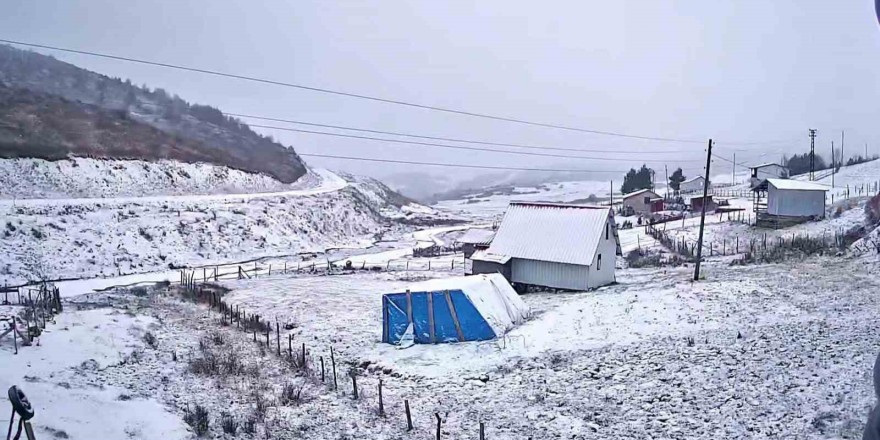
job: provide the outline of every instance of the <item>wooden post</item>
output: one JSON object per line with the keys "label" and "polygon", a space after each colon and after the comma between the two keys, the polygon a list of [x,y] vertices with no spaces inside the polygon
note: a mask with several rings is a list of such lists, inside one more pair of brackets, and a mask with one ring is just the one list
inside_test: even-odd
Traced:
{"label": "wooden post", "polygon": [[283,268],[283,274],[286,274],[287,272],[287,263],[285,260]]}
{"label": "wooden post", "polygon": [[268,269],[268,275],[271,276],[271,270],[272,266],[273,265],[269,264]]}
{"label": "wooden post", "polygon": [[436,342],[435,336],[434,319],[433,296],[433,292],[427,292],[428,321],[430,341],[432,344]]}
{"label": "wooden post", "polygon": [[[408,288],[406,291],[407,305],[407,316],[409,325],[413,325],[413,317],[412,300],[412,296],[411,292]],[[413,329],[413,330],[415,334],[415,329]]]}
{"label": "wooden post", "polygon": [[335,357],[333,348],[332,345],[330,349],[331,357],[331,362],[333,374],[334,390],[334,391],[338,389],[337,377],[336,370]]}
{"label": "wooden post", "polygon": [[479,436],[480,440],[485,440],[485,429],[484,422],[481,421],[479,424]]}
{"label": "wooden post", "polygon": [[267,325],[266,334],[265,333],[266,339],[266,343],[267,349],[270,345],[270,330],[271,326],[269,325]]}
{"label": "wooden post", "polygon": [[325,371],[323,355],[318,358],[320,359],[321,373],[321,382],[324,383],[325,381]]}
{"label": "wooden post", "polygon": [[441,440],[441,424],[442,422],[439,413],[435,413],[435,417],[437,421],[436,432],[436,440]]}
{"label": "wooden post", "polygon": [[12,318],[12,332],[14,343],[15,352],[14,353],[16,356],[18,353],[17,332],[17,319],[14,315]]}
{"label": "wooden post", "polygon": [[276,320],[276,337],[277,353],[280,357],[281,355],[280,342],[280,327],[278,322]]}
{"label": "wooden post", "polygon": [[357,384],[356,379],[356,374],[355,370],[351,370],[350,374],[351,380],[352,378],[353,390],[353,396],[354,400],[358,400],[359,396]]}
{"label": "wooden post", "polygon": [[464,337],[463,333],[457,313],[450,295],[449,290],[445,290],[445,299],[456,330],[459,342],[464,342]]}
{"label": "wooden post", "polygon": [[[700,226],[698,235],[697,252],[695,262],[694,280],[698,282],[700,275],[700,270],[702,255],[702,245],[705,220],[706,203],[702,203]],[[706,167],[706,176],[704,181],[703,200],[705,202],[708,190],[712,152],[712,141],[710,138],[708,145]]]}
{"label": "wooden post", "polygon": [[410,408],[409,401],[405,399],[404,403],[407,426],[407,431],[411,431],[413,430],[413,426],[412,421]]}
{"label": "wooden post", "polygon": [[379,402],[379,414],[381,417],[385,417],[383,398],[382,388],[383,382],[381,378],[379,380],[378,390]]}
{"label": "wooden post", "polygon": [[292,334],[288,334],[288,354],[289,360],[293,361],[292,354],[292,340],[293,336]]}
{"label": "wooden post", "polygon": [[305,371],[306,367],[306,349],[304,341],[302,344],[302,355],[301,360],[302,362],[301,366]]}

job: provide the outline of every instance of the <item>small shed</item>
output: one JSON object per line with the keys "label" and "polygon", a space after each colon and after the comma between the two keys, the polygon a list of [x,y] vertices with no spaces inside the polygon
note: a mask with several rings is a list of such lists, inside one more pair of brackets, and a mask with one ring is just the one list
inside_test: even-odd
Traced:
{"label": "small shed", "polygon": [[690,207],[692,212],[701,212],[705,203],[705,211],[713,211],[717,208],[717,204],[713,200],[713,195],[701,196],[703,195],[691,197],[689,200]]}
{"label": "small shed", "polygon": [[503,276],[496,274],[486,274],[477,276],[435,279],[413,285],[405,292],[386,294],[382,296],[383,324],[383,343],[399,344],[407,334],[411,334],[414,342],[424,344],[489,340],[503,335],[514,327],[524,322],[530,315],[530,310]]}
{"label": "small shed", "polygon": [[485,250],[481,250],[474,253],[471,258],[470,272],[466,272],[466,274],[492,274],[497,273],[503,275],[506,279],[510,279],[510,265],[508,264],[510,260],[510,256],[498,255],[489,253]]}
{"label": "small shed", "polygon": [[753,187],[759,184],[766,179],[787,179],[789,176],[789,170],[785,166],[774,163],[767,163],[750,167],[751,175],[750,183]]}
{"label": "small shed", "polygon": [[605,285],[615,281],[615,259],[621,252],[616,227],[611,209],[607,207],[568,204],[513,202],[509,206],[490,247],[484,254],[496,260],[494,264],[504,266],[502,273],[509,270],[509,280],[518,286],[535,286],[569,290],[584,290]]}
{"label": "small shed", "polygon": [[622,203],[624,210],[631,210],[637,214],[648,214],[664,210],[663,209],[663,199],[657,194],[649,189],[643,189],[623,195],[623,201]]}
{"label": "small shed", "polygon": [[470,228],[460,237],[455,241],[460,245],[465,258],[471,258],[475,251],[487,249],[491,243],[494,236],[494,231],[488,229]]}
{"label": "small shed", "polygon": [[755,202],[755,211],[759,220],[764,219],[774,220],[774,225],[778,225],[780,221],[789,220],[794,223],[811,219],[825,218],[825,203],[828,187],[812,182],[784,179],[765,179],[752,189]]}
{"label": "small shed", "polygon": [[[683,181],[680,185],[680,193],[692,193],[701,192],[704,190],[704,186],[705,178],[701,176],[699,176]],[[710,184],[711,187],[711,181]]]}

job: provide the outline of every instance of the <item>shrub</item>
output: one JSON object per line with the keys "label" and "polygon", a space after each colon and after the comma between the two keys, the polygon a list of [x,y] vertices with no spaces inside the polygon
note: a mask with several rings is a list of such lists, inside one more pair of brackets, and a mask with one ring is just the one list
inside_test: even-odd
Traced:
{"label": "shrub", "polygon": [[220,420],[221,427],[223,432],[227,434],[235,435],[239,427],[239,425],[235,420],[233,416],[226,412],[222,412]]}
{"label": "shrub", "polygon": [[868,225],[874,225],[880,223],[880,192],[874,196],[866,203],[865,208],[866,222],[867,220]]}
{"label": "shrub", "polygon": [[243,433],[250,434],[254,434],[256,431],[256,425],[257,421],[255,416],[251,415],[241,425],[241,429]]}
{"label": "shrub", "polygon": [[205,376],[218,375],[220,372],[220,364],[216,356],[211,353],[205,353],[201,356],[192,358],[189,363],[189,370],[193,373],[199,375],[207,375]]}
{"label": "shrub", "polygon": [[143,338],[146,344],[151,348],[155,349],[158,345],[158,341],[154,334],[150,332],[146,332]]}
{"label": "shrub", "polygon": [[294,404],[299,404],[303,402],[303,394],[304,384],[296,385],[288,383],[283,386],[279,400],[280,404],[287,406]]}
{"label": "shrub", "polygon": [[209,413],[207,409],[200,405],[196,404],[192,412],[188,407],[184,416],[184,421],[193,428],[193,430],[198,437],[203,437],[208,433],[209,427]]}

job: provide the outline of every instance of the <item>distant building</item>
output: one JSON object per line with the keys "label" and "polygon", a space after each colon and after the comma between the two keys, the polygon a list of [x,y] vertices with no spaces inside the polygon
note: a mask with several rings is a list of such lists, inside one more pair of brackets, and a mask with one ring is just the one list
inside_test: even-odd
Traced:
{"label": "distant building", "polygon": [[621,252],[612,210],[607,207],[565,204],[512,202],[509,206],[488,250],[477,252],[473,257],[473,273],[502,273],[517,287],[532,286],[571,290],[585,290],[615,282],[615,259]]}
{"label": "distant building", "polygon": [[698,196],[690,197],[689,202],[690,208],[692,212],[701,212],[705,203],[706,206],[706,211],[713,211],[717,208],[717,204],[713,200],[713,195],[708,195],[704,197],[702,195]]}
{"label": "distant building", "polygon": [[467,230],[463,235],[456,240],[456,243],[460,244],[465,258],[471,258],[475,251],[488,249],[494,236],[494,230],[473,228]]}
{"label": "distant building", "polygon": [[789,176],[789,170],[784,166],[773,163],[767,163],[759,165],[750,168],[751,176],[750,182],[752,187],[757,185],[766,179],[772,179],[776,178],[781,179],[787,179]]}
{"label": "distant building", "polygon": [[828,187],[811,182],[785,179],[765,179],[752,189],[754,196],[756,214],[759,226],[768,226],[779,227],[825,217],[825,203]]}
{"label": "distant building", "polygon": [[656,193],[648,189],[643,189],[622,196],[623,200],[622,204],[624,211],[631,211],[637,214],[648,214],[664,210],[663,209],[663,199]]}
{"label": "distant building", "polygon": [[[700,176],[683,181],[680,185],[680,193],[692,193],[701,192],[704,190],[704,186],[705,178]],[[710,186],[711,188],[711,181]]]}

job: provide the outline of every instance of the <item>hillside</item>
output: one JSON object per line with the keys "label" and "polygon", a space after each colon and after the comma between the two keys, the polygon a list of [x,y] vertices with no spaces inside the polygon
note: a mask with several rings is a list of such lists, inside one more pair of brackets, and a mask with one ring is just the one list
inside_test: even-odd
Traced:
{"label": "hillside", "polygon": [[[256,133],[242,122],[225,116],[217,108],[189,103],[163,90],[135,86],[130,81],[107,77],[43,55],[0,45],[0,83],[3,87],[0,103],[0,157],[37,157],[52,160],[73,155],[120,159],[124,158],[149,160],[172,159],[190,163],[203,162],[226,166],[244,171],[267,174],[284,183],[292,183],[307,172],[305,166],[293,150]],[[34,92],[27,94],[9,89],[24,89]],[[34,120],[28,117],[28,110],[36,113]]]}

